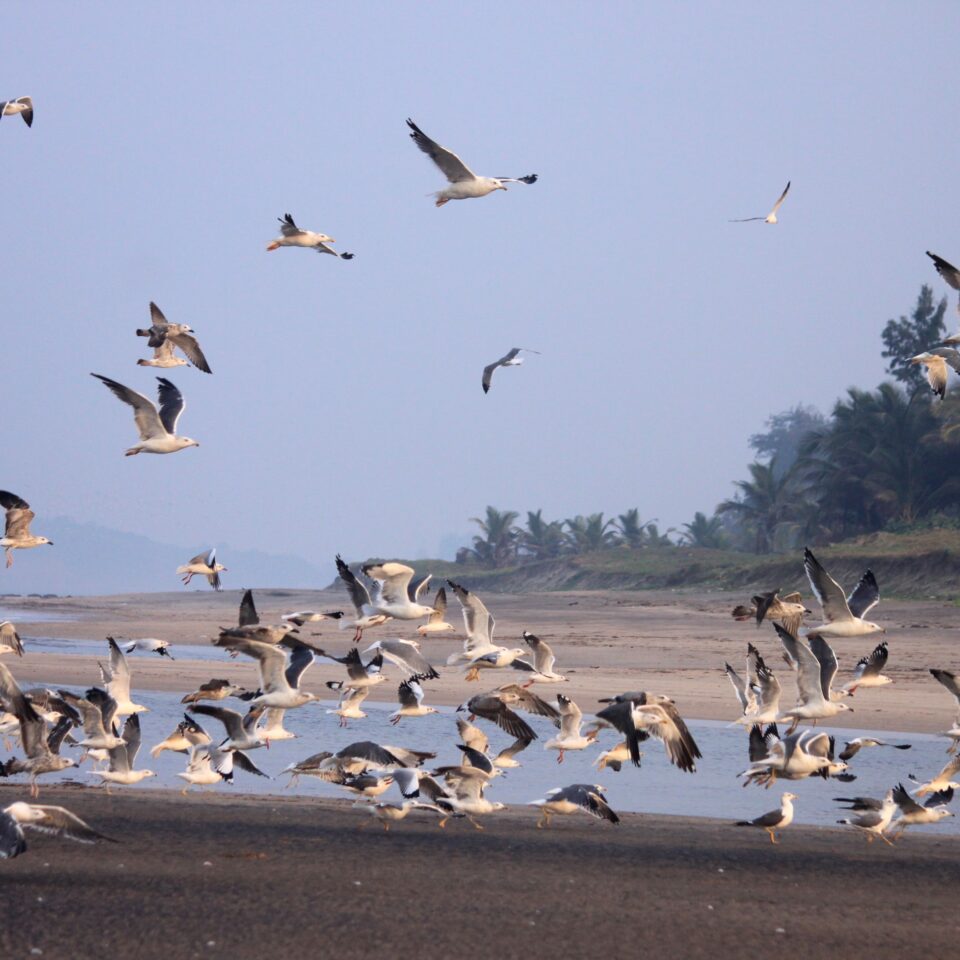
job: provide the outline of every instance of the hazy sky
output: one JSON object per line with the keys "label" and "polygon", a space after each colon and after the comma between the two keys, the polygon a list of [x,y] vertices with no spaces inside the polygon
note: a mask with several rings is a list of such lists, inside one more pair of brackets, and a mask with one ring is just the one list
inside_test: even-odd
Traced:
{"label": "hazy sky", "polygon": [[[34,96],[35,126],[3,118],[4,409],[2,486],[28,499],[39,516],[68,515],[173,543],[222,543],[310,557],[433,554],[488,504],[560,517],[631,508],[676,526],[728,496],[750,457],[747,440],[771,414],[803,401],[826,409],[850,385],[873,387],[883,376],[879,331],[887,317],[910,311],[922,281],[944,291],[923,250],[960,261],[957,215],[958,145],[953,114],[960,7],[955,3],[688,4],[588,3],[311,3],[7,4],[2,97]],[[203,444],[172,456],[123,458],[135,435],[129,411],[88,375],[96,370],[153,396],[154,372],[136,366],[151,298],[175,321],[193,324],[215,372],[171,371],[189,403],[179,429]],[[429,196],[444,180],[407,137],[407,116],[482,174],[540,174],[539,184],[435,209]],[[264,251],[284,211],[357,255],[351,263],[298,250]],[[488,397],[480,389],[481,368],[514,345],[541,350],[520,369],[499,371]],[[726,221],[767,212],[789,178],[794,183],[777,227]]]}

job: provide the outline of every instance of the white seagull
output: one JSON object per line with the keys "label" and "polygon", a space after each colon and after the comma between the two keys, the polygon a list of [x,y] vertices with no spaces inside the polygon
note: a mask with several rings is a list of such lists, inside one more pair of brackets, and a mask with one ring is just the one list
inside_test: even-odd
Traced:
{"label": "white seagull", "polygon": [[494,371],[501,366],[506,367],[522,365],[525,360],[519,356],[521,351],[539,354],[539,351],[532,350],[528,348],[522,348],[514,347],[505,355],[496,361],[486,366],[483,371],[482,380],[482,389],[485,394],[489,392]]}
{"label": "white seagull", "polygon": [[884,628],[862,618],[879,602],[880,596],[879,588],[874,574],[868,568],[848,598],[844,597],[843,590],[836,581],[832,579],[810,550],[806,548],[804,552],[804,566],[811,587],[822,608],[824,623],[817,627],[809,628],[805,637],[844,638],[885,632]]}
{"label": "white seagull", "polygon": [[110,665],[106,667],[98,663],[101,673],[101,677],[108,694],[117,703],[116,716],[122,716],[144,712],[148,712],[148,708],[132,702],[130,698],[131,674],[125,657],[113,637],[107,637],[110,654]]}
{"label": "white seagull", "polygon": [[533,663],[523,659],[514,659],[510,665],[515,669],[525,672],[529,675],[523,686],[527,687],[537,682],[544,683],[566,682],[568,678],[555,672],[554,667],[556,658],[548,644],[528,631],[524,630],[521,636],[533,652]]}
{"label": "white seagull", "polygon": [[314,649],[288,636],[279,643],[291,650],[289,659],[278,646],[254,640],[236,638],[222,634],[213,644],[229,648],[256,659],[259,666],[261,692],[250,701],[252,706],[261,704],[268,707],[296,708],[318,699],[317,695],[301,690],[299,685],[302,674],[314,661]]}
{"label": "white seagull", "polygon": [[867,842],[872,842],[877,836],[892,847],[892,843],[885,835],[885,831],[890,825],[893,815],[897,808],[892,789],[885,797],[879,809],[866,811],[860,814],[836,821],[841,824],[850,824],[866,835]]}
{"label": "white seagull", "polygon": [[29,527],[35,516],[28,503],[18,496],[7,491],[0,491],[0,505],[5,509],[5,525],[4,536],[0,540],[0,544],[5,550],[7,568],[13,564],[13,549],[27,549],[43,545],[54,545],[48,538],[31,535]]}
{"label": "white seagull", "polygon": [[436,679],[440,676],[433,667],[423,656],[419,650],[419,643],[415,641],[397,639],[377,641],[362,652],[368,654],[379,651],[384,658],[396,665],[406,674],[415,679]]}
{"label": "white seagull", "polygon": [[456,630],[453,625],[445,621],[447,606],[447,600],[445,588],[440,586],[435,596],[432,605],[434,612],[428,615],[426,623],[417,628],[418,634],[422,636]]}
{"label": "white seagull", "polygon": [[32,98],[28,96],[24,96],[12,100],[0,102],[0,117],[20,114],[22,118],[28,127],[32,126],[34,112]]}
{"label": "white seagull", "polygon": [[447,664],[452,665],[462,660],[469,661],[489,653],[494,653],[502,649],[491,641],[495,626],[495,620],[483,603],[475,594],[451,580],[447,580],[447,584],[451,587],[460,602],[462,609],[466,636],[463,650],[448,657]]}
{"label": "white seagull", "polygon": [[406,121],[411,130],[410,136],[419,149],[430,157],[448,180],[450,186],[435,193],[437,207],[441,207],[450,200],[454,200],[483,197],[497,190],[508,190],[504,183],[513,182],[521,182],[529,185],[537,182],[538,175],[532,174],[520,178],[502,177],[480,177],[474,174],[456,154],[438,144],[423,133],[410,118]]}
{"label": "white seagull", "polygon": [[140,718],[135,714],[128,717],[123,728],[121,744],[109,750],[109,769],[105,771],[90,771],[94,775],[101,777],[109,792],[110,784],[132,785],[157,774],[147,769],[135,770],[134,766],[141,742]]}
{"label": "white seagull", "polygon": [[401,707],[390,715],[390,722],[395,725],[404,717],[420,717],[440,712],[435,708],[423,705],[424,693],[423,688],[415,677],[402,682],[398,689],[398,699]]}
{"label": "white seagull", "polygon": [[376,612],[396,619],[411,620],[421,619],[434,612],[434,608],[419,603],[419,598],[424,591],[429,578],[425,578],[411,590],[411,581],[415,571],[409,566],[396,562],[388,562],[380,564],[366,564],[361,569],[365,575],[378,582],[379,588],[372,600]]}
{"label": "white seagull", "polygon": [[738,821],[736,826],[751,826],[763,829],[768,833],[771,843],[777,844],[776,831],[784,829],[793,822],[794,812],[792,801],[798,798],[795,794],[787,792],[781,796],[781,807],[752,820]]}
{"label": "white seagull", "polygon": [[74,841],[90,844],[100,841],[115,842],[112,838],[98,832],[74,814],[60,806],[36,805],[18,801],[0,810],[0,859],[11,859],[25,852],[27,847],[24,836],[23,828],[47,834],[61,836]]}
{"label": "white seagull", "polygon": [[355,617],[352,621],[345,618],[339,618],[337,626],[341,629],[351,626],[355,628],[354,642],[358,642],[362,638],[363,630],[380,625],[391,618],[385,614],[377,612],[373,605],[368,589],[356,576],[338,554],[336,558],[336,564],[339,575],[346,585],[355,609]]}
{"label": "white seagull", "polygon": [[354,254],[345,252],[340,253],[331,248],[328,244],[335,242],[333,238],[324,234],[303,230],[297,227],[291,215],[287,212],[283,218],[277,218],[281,224],[281,236],[270,242],[267,247],[267,251],[272,251],[284,246],[295,246],[314,249],[319,253],[326,253],[345,260],[354,259]]}
{"label": "white seagull", "polygon": [[134,408],[135,421],[141,441],[126,451],[124,455],[129,456],[141,453],[170,454],[191,446],[200,446],[196,440],[175,435],[177,424],[185,406],[185,402],[179,390],[168,379],[157,377],[160,385],[158,389],[159,409],[143,395],[117,382],[99,374],[90,374],[102,381],[120,400]]}
{"label": "white seagull", "polygon": [[859,687],[874,687],[887,685],[893,683],[892,679],[882,673],[888,659],[888,647],[887,642],[883,641],[875,647],[871,654],[860,659],[855,667],[853,680],[844,685],[843,690],[847,695],[852,696]]}
{"label": "white seagull", "polygon": [[932,392],[942,400],[946,392],[948,381],[947,365],[960,374],[960,354],[957,350],[946,347],[937,347],[912,357],[909,361],[912,365],[922,364],[925,368],[925,374],[927,382]]}
{"label": "white seagull", "polygon": [[560,731],[557,736],[547,741],[544,745],[544,750],[558,750],[557,764],[562,763],[566,751],[576,751],[586,749],[594,740],[581,734],[582,720],[582,712],[578,705],[571,699],[562,694],[557,694],[557,700],[560,717]]}
{"label": "white seagull", "polygon": [[219,592],[222,588],[219,573],[228,571],[226,567],[216,561],[216,548],[212,548],[207,552],[199,554],[192,558],[184,565],[177,568],[176,573],[183,576],[183,584],[187,586],[195,575],[201,575],[205,577],[212,588]]}
{"label": "white seagull", "polygon": [[778,221],[776,214],[786,197],[791,185],[789,180],[782,193],[770,212],[765,216],[735,219],[729,222],[742,222],[761,221],[770,224],[776,224]]}
{"label": "white seagull", "polygon": [[168,657],[171,661],[175,659],[169,651],[170,645],[169,641],[153,638],[141,638],[130,641],[126,644],[123,649],[126,654],[138,650],[150,653],[155,653],[162,657]]}
{"label": "white seagull", "polygon": [[809,644],[793,636],[778,624],[774,624],[787,655],[797,664],[798,704],[791,709],[783,711],[776,720],[790,719],[794,722],[789,733],[802,720],[814,720],[825,719],[853,709],[849,705],[834,701],[831,688],[838,668],[837,656],[827,642],[820,636],[807,637]]}
{"label": "white seagull", "polygon": [[212,372],[192,328],[186,324],[173,324],[168,322],[156,303],[150,302],[149,306],[152,324],[149,328],[136,330],[137,336],[149,338],[147,345],[155,350],[154,360],[138,360],[138,366],[172,366],[181,365],[171,352],[160,353],[161,348],[167,345],[180,349],[195,367],[208,374]]}

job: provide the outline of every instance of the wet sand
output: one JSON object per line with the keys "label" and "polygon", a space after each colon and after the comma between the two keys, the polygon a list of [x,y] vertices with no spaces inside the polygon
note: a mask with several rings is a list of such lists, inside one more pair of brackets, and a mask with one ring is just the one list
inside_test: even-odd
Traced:
{"label": "wet sand", "polygon": [[[381,956],[463,957],[642,956],[654,949],[661,958],[776,956],[818,958],[949,956],[958,934],[954,898],[960,876],[955,842],[911,835],[894,849],[834,830],[792,827],[774,847],[763,833],[712,821],[628,815],[618,827],[575,816],[538,831],[535,810],[511,810],[486,818],[482,834],[461,820],[440,831],[434,821],[409,818],[386,832],[342,802],[168,795],[130,790],[107,797],[99,790],[49,789],[42,799],[64,804],[123,842],[89,847],[33,834],[26,855],[0,865],[4,920],[0,927],[0,956],[64,958],[316,957],[362,958]],[[0,786],[0,804],[19,793]]]}

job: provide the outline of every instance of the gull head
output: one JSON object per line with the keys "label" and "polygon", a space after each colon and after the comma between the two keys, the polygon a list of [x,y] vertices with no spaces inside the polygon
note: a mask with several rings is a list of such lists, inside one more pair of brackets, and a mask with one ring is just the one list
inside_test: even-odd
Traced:
{"label": "gull head", "polygon": [[882,627],[874,622],[864,621],[864,626],[868,628],[867,633],[881,633],[885,634],[886,630]]}
{"label": "gull head", "polygon": [[787,792],[782,795],[782,800],[787,801],[792,801],[797,799],[797,795]]}
{"label": "gull head", "polygon": [[838,712],[854,712],[854,708],[847,704],[840,702],[842,703],[836,703],[835,705]]}
{"label": "gull head", "polygon": [[54,542],[44,537],[37,537],[38,545],[54,545]]}
{"label": "gull head", "polygon": [[177,437],[178,448],[183,449],[192,446],[200,447],[199,442],[187,437]]}

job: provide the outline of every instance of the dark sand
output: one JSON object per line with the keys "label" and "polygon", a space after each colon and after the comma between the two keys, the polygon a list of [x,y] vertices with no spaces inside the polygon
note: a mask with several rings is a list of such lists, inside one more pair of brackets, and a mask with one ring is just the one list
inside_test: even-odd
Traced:
{"label": "dark sand", "polygon": [[[775,848],[763,833],[718,822],[630,815],[617,827],[578,816],[558,820],[550,829],[536,830],[534,810],[514,809],[486,818],[484,833],[459,820],[440,831],[433,820],[407,819],[385,833],[348,803],[219,795],[195,796],[118,789],[112,798],[88,789],[46,789],[41,800],[65,805],[123,843],[86,846],[33,834],[26,855],[0,865],[0,955],[6,960],[40,954],[48,958],[133,958],[412,957],[642,957],[655,950],[660,958],[736,957],[873,958],[952,955],[960,925],[954,912],[960,872],[955,841],[913,835],[894,849],[836,829],[791,828]],[[0,805],[22,796],[22,787],[0,787]]]}

